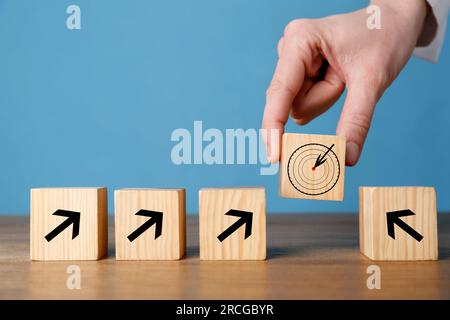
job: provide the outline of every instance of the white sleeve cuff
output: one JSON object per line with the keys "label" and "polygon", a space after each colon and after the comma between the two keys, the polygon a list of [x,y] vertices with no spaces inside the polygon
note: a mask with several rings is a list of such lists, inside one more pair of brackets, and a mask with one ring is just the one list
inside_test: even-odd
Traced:
{"label": "white sleeve cuff", "polygon": [[447,20],[447,16],[450,8],[450,0],[427,0],[432,9],[438,25],[438,28],[435,37],[429,45],[425,47],[417,47],[414,51],[414,53],[417,57],[425,59],[433,62],[437,62],[443,44],[445,33]]}

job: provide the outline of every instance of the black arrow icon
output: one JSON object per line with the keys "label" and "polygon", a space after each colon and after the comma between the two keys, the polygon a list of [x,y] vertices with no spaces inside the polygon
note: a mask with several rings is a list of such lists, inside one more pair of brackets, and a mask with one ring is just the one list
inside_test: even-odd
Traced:
{"label": "black arrow icon", "polygon": [[388,233],[391,238],[395,239],[394,223],[395,224],[402,229],[411,236],[417,241],[420,242],[424,237],[416,231],[402,220],[401,221],[400,217],[411,216],[416,214],[412,211],[406,208],[406,210],[402,210],[390,212],[386,212],[387,218],[387,225]]}
{"label": "black arrow icon", "polygon": [[334,145],[335,144],[332,144],[323,155],[319,155],[317,158],[314,166],[313,169],[314,170],[325,162],[326,160],[325,158],[328,153],[330,152]]}
{"label": "black arrow icon", "polygon": [[224,215],[239,217],[240,219],[238,220],[218,236],[218,240],[222,242],[224,240],[243,225],[245,224],[245,239],[247,239],[252,233],[252,228],[253,212],[249,212],[245,211],[231,209]]}
{"label": "black arrow icon", "polygon": [[161,236],[162,232],[163,214],[163,212],[152,211],[148,210],[141,209],[134,215],[150,217],[150,219],[148,220],[128,236],[129,241],[132,242],[148,229],[154,224],[156,224],[155,229],[155,235],[154,239],[156,239]]}
{"label": "black arrow icon", "polygon": [[68,218],[52,231],[45,236],[45,239],[49,242],[67,228],[72,224],[73,224],[72,236],[72,240],[78,236],[79,235],[80,221],[80,212],[77,212],[59,209],[51,215],[66,217]]}

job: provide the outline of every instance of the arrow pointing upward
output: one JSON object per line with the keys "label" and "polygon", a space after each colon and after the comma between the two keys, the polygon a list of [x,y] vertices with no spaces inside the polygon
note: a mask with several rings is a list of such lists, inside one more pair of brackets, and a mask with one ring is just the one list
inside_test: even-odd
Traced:
{"label": "arrow pointing upward", "polygon": [[68,218],[52,231],[45,236],[45,239],[49,242],[53,239],[72,224],[73,224],[72,235],[72,240],[78,236],[79,235],[80,219],[80,212],[68,211],[59,209],[51,215],[66,217]]}
{"label": "arrow pointing upward", "polygon": [[420,242],[423,238],[423,236],[399,218],[401,217],[408,216],[416,215],[412,210],[406,209],[407,210],[402,210],[390,212],[386,212],[387,218],[387,225],[388,233],[391,238],[395,239],[395,233],[394,226],[395,224],[402,229],[411,236],[417,241]]}
{"label": "arrow pointing upward", "polygon": [[238,220],[218,236],[218,240],[222,242],[224,240],[237,230],[243,225],[245,224],[245,239],[247,239],[252,233],[252,228],[253,212],[242,211],[238,210],[231,209],[224,215],[239,217],[240,219]]}
{"label": "arrow pointing upward", "polygon": [[152,211],[148,210],[141,209],[134,215],[150,217],[150,219],[148,220],[128,236],[129,241],[132,242],[148,229],[154,224],[156,224],[155,229],[155,235],[154,239],[156,240],[157,238],[161,236],[162,232],[163,214],[163,212]]}

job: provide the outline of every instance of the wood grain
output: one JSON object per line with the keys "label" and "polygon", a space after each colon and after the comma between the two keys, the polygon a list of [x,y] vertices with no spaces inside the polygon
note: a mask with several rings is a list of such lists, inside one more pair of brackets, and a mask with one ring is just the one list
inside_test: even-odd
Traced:
{"label": "wood grain", "polygon": [[[434,188],[430,187],[360,187],[359,191],[360,203],[360,251],[372,260],[438,260],[437,212],[436,207],[436,194]],[[401,220],[407,224],[423,236],[423,239],[419,242],[397,226],[394,227],[395,239],[391,238],[387,232],[387,226],[386,213],[407,209],[413,211],[415,215],[402,217]]]}
{"label": "wood grain", "polygon": [[[266,257],[266,223],[265,192],[264,188],[211,188],[209,189],[201,189],[199,193],[200,239],[200,259],[205,260],[264,260]],[[225,215],[230,209],[253,212],[252,232],[251,236],[245,239],[245,226],[241,227],[227,238],[221,242],[217,237],[224,231],[236,222],[240,218]]]}
{"label": "wood grain", "polygon": [[[113,217],[109,218],[109,254],[107,258],[96,261],[54,261],[38,262],[29,260],[29,217],[0,217],[0,299],[262,299],[450,299],[450,219],[450,213],[438,215],[439,225],[440,261],[404,262],[375,262],[382,269],[381,290],[367,290],[367,267],[375,263],[359,253],[358,228],[358,216],[354,214],[295,214],[289,215],[271,214],[267,215],[267,261],[199,261],[199,249],[198,216],[187,216],[187,258],[177,261],[116,261],[114,253],[114,228]],[[81,290],[70,290],[66,288],[67,266],[77,264],[81,270]]]}
{"label": "wood grain", "polygon": [[[116,254],[117,260],[176,260],[183,257],[186,249],[185,240],[186,235],[185,216],[185,189],[123,189],[115,191]],[[153,226],[142,234],[131,243],[127,237],[134,231],[147,221],[150,218],[134,215],[141,209],[160,212],[163,212],[162,234],[155,240],[155,226]]]}
{"label": "wood grain", "polygon": [[[30,258],[33,260],[96,260],[104,256],[107,251],[107,230],[108,226],[107,217],[107,192],[106,188],[36,188],[31,190],[31,226],[30,231],[31,235],[30,239],[31,243]],[[51,215],[58,209],[80,212],[80,221],[79,234],[76,238],[72,239],[72,226],[70,226],[48,243],[44,237],[50,232],[61,224],[67,218]]]}
{"label": "wood grain", "polygon": [[[288,198],[297,198],[321,200],[333,200],[342,201],[344,197],[345,153],[345,138],[339,136],[327,135],[317,135],[285,133],[282,138],[281,155],[281,162],[279,176],[279,192],[280,196]],[[325,162],[321,165],[315,168],[315,162],[319,155],[325,155],[327,148],[334,144],[331,150],[325,157]],[[299,150],[303,145],[305,150]],[[313,143],[315,145],[306,146]],[[290,176],[287,172],[291,172]],[[323,146],[316,146],[320,144]]]}

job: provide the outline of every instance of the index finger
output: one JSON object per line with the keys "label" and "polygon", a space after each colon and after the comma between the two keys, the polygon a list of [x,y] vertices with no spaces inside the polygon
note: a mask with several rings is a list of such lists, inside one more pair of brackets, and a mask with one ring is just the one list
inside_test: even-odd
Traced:
{"label": "index finger", "polygon": [[[307,61],[311,56],[305,46],[298,42],[289,38],[285,38],[283,45],[283,49],[280,55],[271,83],[266,94],[266,103],[263,116],[262,129],[269,132],[276,130],[280,133],[278,139],[280,139],[284,130],[284,126],[288,120],[291,108],[295,97],[299,91],[303,83],[305,75],[305,65]],[[275,144],[269,133],[266,143],[267,154],[269,162],[277,162],[279,159],[280,149],[273,147]],[[278,146],[280,141],[277,141]]]}

